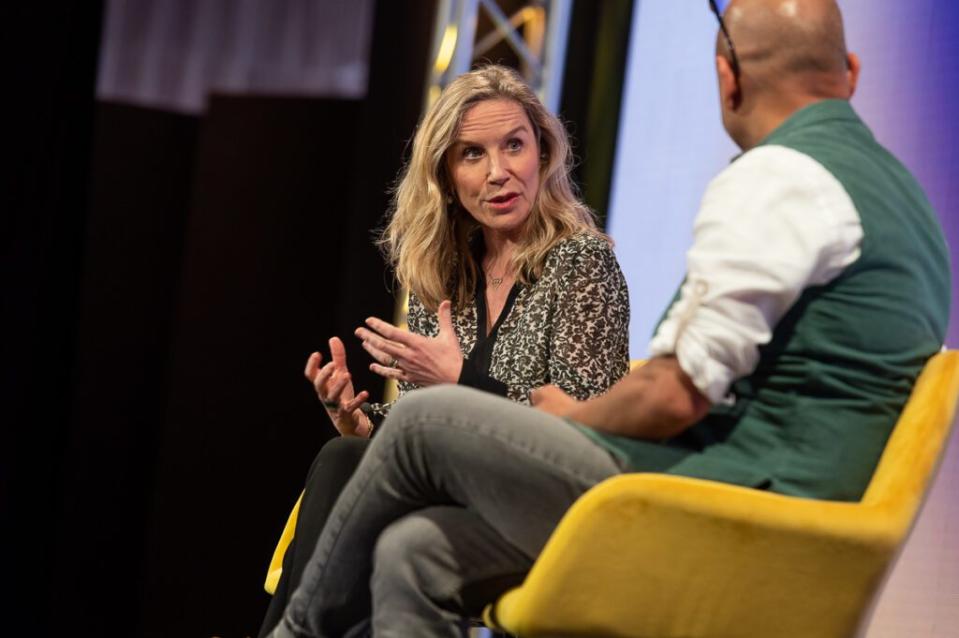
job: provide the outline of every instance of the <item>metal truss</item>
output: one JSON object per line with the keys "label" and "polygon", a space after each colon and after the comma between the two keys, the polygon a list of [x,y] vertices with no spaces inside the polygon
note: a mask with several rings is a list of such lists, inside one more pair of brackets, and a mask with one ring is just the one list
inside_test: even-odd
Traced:
{"label": "metal truss", "polygon": [[[546,107],[555,113],[559,108],[567,38],[573,0],[535,0],[521,3],[490,0],[438,0],[425,104],[429,106],[452,79],[469,70],[475,61],[481,60],[495,46],[504,40],[520,60],[519,70],[538,95]],[[494,26],[477,41],[477,25],[482,11]],[[512,15],[507,15],[501,5],[506,5],[513,11]]]}

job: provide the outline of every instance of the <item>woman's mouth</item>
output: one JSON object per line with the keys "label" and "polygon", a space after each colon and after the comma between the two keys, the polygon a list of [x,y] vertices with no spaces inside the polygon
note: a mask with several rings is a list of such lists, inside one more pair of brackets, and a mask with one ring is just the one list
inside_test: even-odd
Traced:
{"label": "woman's mouth", "polygon": [[496,210],[502,210],[509,209],[519,200],[519,193],[510,192],[487,199],[487,204],[492,208]]}

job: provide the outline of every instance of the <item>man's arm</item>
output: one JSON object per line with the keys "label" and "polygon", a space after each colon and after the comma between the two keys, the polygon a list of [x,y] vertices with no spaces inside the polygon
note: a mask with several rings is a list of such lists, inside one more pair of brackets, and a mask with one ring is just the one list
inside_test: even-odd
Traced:
{"label": "man's arm", "polygon": [[759,348],[770,340],[775,326],[808,286],[827,284],[859,257],[863,231],[855,206],[839,182],[819,163],[798,151],[770,145],[749,151],[713,180],[706,192],[694,229],[694,243],[687,255],[687,276],[677,301],[670,308],[650,344],[651,361],[612,388],[606,395],[580,405],[550,386],[533,394],[533,404],[546,411],[569,417],[603,432],[645,439],[660,439],[675,436],[705,416],[710,404],[724,400],[733,381],[751,374],[760,360]]}
{"label": "man's arm", "polygon": [[710,402],[693,384],[674,356],[656,357],[617,383],[606,394],[584,402],[574,401],[552,385],[533,391],[532,402],[539,409],[569,418],[603,432],[641,439],[659,440],[675,436],[704,417],[709,410]]}

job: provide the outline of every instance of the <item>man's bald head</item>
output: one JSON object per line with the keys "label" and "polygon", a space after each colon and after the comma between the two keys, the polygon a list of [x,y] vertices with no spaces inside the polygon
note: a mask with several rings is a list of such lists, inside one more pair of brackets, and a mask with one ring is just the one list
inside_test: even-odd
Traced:
{"label": "man's bald head", "polygon": [[732,0],[723,17],[735,47],[740,72],[734,70],[726,42],[721,33],[717,37],[717,68],[724,126],[739,147],[747,149],[754,145],[794,112],[814,102],[829,98],[849,99],[855,89],[859,68],[858,58],[846,51],[842,16],[835,0]]}
{"label": "man's bald head", "polygon": [[[761,88],[792,91],[804,91],[833,98],[837,83],[842,83],[847,67],[847,55],[841,14],[835,0],[732,0],[724,16],[740,63]],[[728,55],[724,38],[717,39],[717,52],[722,55]]]}

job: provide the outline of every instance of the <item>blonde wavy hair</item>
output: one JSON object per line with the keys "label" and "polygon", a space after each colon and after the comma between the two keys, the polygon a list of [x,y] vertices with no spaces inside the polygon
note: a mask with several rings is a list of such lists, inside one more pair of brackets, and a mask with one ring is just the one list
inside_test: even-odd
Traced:
{"label": "blonde wavy hair", "polygon": [[435,312],[441,301],[450,297],[455,307],[463,308],[473,296],[479,268],[470,249],[470,242],[481,226],[454,199],[448,204],[448,197],[454,192],[446,164],[446,153],[456,140],[464,114],[476,103],[492,99],[509,99],[519,104],[529,118],[538,142],[541,156],[540,186],[524,228],[525,242],[515,255],[511,265],[519,281],[527,285],[540,276],[550,249],[563,239],[582,231],[610,240],[596,226],[592,211],[580,201],[569,177],[573,159],[566,131],[561,122],[545,108],[535,94],[514,70],[500,65],[489,65],[461,75],[451,82],[426,114],[415,135],[410,159],[402,171],[394,192],[390,219],[377,242],[394,270],[399,283],[417,296],[428,310]]}

